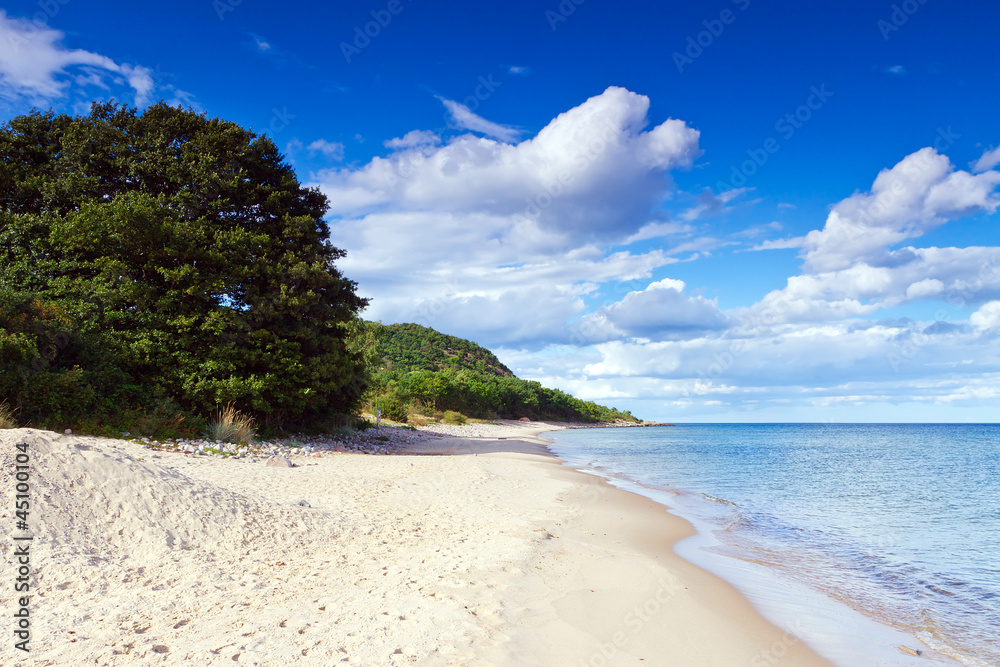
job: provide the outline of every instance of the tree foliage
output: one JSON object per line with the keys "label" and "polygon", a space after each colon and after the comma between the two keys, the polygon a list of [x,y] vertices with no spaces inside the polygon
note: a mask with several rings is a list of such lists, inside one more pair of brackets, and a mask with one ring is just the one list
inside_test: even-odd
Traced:
{"label": "tree foliage", "polygon": [[[5,367],[0,379],[0,398],[10,397],[23,413],[49,410],[39,392],[53,384],[40,373],[78,373],[80,386],[133,403],[151,397],[170,399],[187,410],[205,414],[230,402],[275,424],[314,419],[352,411],[365,388],[362,354],[349,346],[346,329],[366,303],[334,265],[345,253],[330,244],[324,195],[301,186],[273,142],[233,123],[160,104],[143,111],[112,104],[95,105],[89,116],[75,117],[36,112],[13,119],[0,129],[0,341]],[[72,339],[43,370],[25,360],[44,353],[47,331],[59,329]],[[6,364],[16,356],[17,372]]]}
{"label": "tree foliage", "polygon": [[376,332],[377,343],[374,359],[387,368],[406,371],[423,370],[465,369],[486,375],[494,375],[500,377],[512,377],[513,373],[490,351],[471,341],[440,333],[430,328],[414,324],[397,324],[385,326],[374,323],[367,323],[368,328]]}
{"label": "tree foliage", "polygon": [[537,382],[519,379],[489,351],[470,341],[443,334],[415,324],[384,325],[366,322],[367,327],[376,332],[378,341],[374,357],[376,368],[371,377],[371,398],[377,396],[385,415],[396,420],[404,420],[409,411],[418,405],[437,412],[454,411],[476,418],[528,418],[584,422],[637,421],[631,414],[579,399],[559,390],[546,388]]}

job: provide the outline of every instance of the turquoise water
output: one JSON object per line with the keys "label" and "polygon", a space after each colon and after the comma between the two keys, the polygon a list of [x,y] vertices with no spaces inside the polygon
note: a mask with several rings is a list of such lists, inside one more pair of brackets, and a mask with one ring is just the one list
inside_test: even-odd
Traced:
{"label": "turquoise water", "polygon": [[915,637],[939,652],[968,665],[1000,665],[1000,471],[1000,425],[944,425],[722,424],[630,429],[580,429],[552,433],[552,451],[572,465],[671,492],[669,503],[708,528],[714,537],[711,551],[766,566],[779,578],[793,580]]}

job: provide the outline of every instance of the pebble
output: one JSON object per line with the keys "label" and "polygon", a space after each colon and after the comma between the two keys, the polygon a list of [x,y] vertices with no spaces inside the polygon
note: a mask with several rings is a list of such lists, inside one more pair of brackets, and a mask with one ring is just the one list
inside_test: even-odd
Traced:
{"label": "pebble", "polygon": [[277,455],[271,457],[267,460],[265,465],[269,467],[293,467],[294,465],[291,460],[284,456]]}
{"label": "pebble", "polygon": [[[190,455],[224,459],[233,458],[255,463],[264,461],[268,466],[295,467],[291,457],[300,455],[320,459],[326,452],[390,455],[401,450],[405,452],[406,446],[411,443],[450,436],[477,438],[495,438],[499,432],[507,430],[512,426],[530,426],[516,422],[506,422],[501,424],[476,424],[456,425],[434,424],[416,428],[385,425],[378,429],[370,429],[324,436],[310,436],[298,435],[285,442],[278,440],[234,444],[204,439],[189,439],[181,438],[158,441],[143,437],[133,439],[136,444],[153,451],[186,453]],[[226,456],[208,452],[208,448],[221,450]]]}

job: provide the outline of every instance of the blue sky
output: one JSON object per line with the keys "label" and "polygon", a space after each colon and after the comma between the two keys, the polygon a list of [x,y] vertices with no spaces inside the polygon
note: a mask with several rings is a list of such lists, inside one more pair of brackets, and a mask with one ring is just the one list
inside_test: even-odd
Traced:
{"label": "blue sky", "polygon": [[655,419],[679,421],[996,421],[1000,399],[1000,236],[997,231],[1000,198],[997,35],[1000,8],[985,3],[926,1],[777,3],[754,0],[678,3],[576,1],[455,3],[403,0],[325,4],[223,0],[162,4],[47,0],[0,5],[0,121],[36,107],[84,114],[92,101],[112,98],[142,107],[161,99],[238,122],[274,137],[303,182],[320,188],[330,197],[332,240],[349,253],[340,266],[373,301],[365,316],[385,322],[413,321],[487,345],[520,375]]}

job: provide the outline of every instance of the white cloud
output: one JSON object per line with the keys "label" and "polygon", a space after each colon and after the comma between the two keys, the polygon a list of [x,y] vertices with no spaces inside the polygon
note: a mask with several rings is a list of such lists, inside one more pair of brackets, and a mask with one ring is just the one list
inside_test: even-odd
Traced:
{"label": "white cloud", "polygon": [[680,214],[681,219],[687,221],[692,221],[701,218],[726,212],[732,208],[727,206],[728,203],[742,194],[750,190],[750,188],[735,188],[724,192],[718,195],[714,194],[711,190],[707,190],[701,193],[698,198],[698,203],[693,207]]}
{"label": "white cloud", "polygon": [[126,64],[120,66],[119,70],[125,77],[129,84],[136,92],[136,99],[135,101],[137,106],[145,106],[150,101],[155,85],[152,76],[152,70],[141,66],[133,66]]}
{"label": "white cloud", "polygon": [[752,250],[794,249],[802,248],[805,243],[805,237],[794,237],[796,238],[781,239],[765,240],[750,249]]}
{"label": "white cloud", "polygon": [[[135,92],[135,100],[138,107],[147,104],[154,88],[151,70],[138,65],[120,64],[105,56],[84,50],[64,48],[61,44],[65,34],[46,26],[7,16],[5,11],[0,8],[0,95],[11,99],[26,98],[33,103],[63,96],[73,80],[79,85],[97,85],[103,88],[108,88],[99,70],[120,75],[122,84],[127,83]],[[70,70],[79,68],[84,72],[83,77],[71,75]]]}
{"label": "white cloud", "polygon": [[585,315],[574,327],[579,342],[604,342],[623,338],[636,337],[655,339],[686,337],[695,337],[707,331],[724,329],[727,321],[715,302],[700,296],[690,296],[683,293],[686,285],[683,281],[667,278],[648,285],[644,290],[630,292],[620,301],[598,309],[595,313]]}
{"label": "white cloud", "polygon": [[856,194],[838,203],[829,214],[823,229],[810,232],[803,241],[807,269],[814,271],[828,271],[846,268],[860,262],[877,264],[885,258],[890,247],[904,240],[919,236],[951,219],[979,211],[994,212],[1000,204],[1000,200],[993,191],[1000,182],[1000,172],[988,171],[974,175],[964,171],[956,171],[947,157],[938,153],[932,148],[925,148],[906,157],[891,169],[883,170],[878,176],[869,192]]}
{"label": "white cloud", "polygon": [[749,310],[753,312],[769,311],[781,321],[818,321],[870,315],[883,308],[894,307],[916,300],[933,299],[942,302],[942,308],[954,310],[954,304],[981,303],[1000,297],[1000,248],[974,246],[966,248],[921,248],[907,247],[886,255],[880,267],[861,262],[842,270],[806,274],[790,277],[785,287],[771,292]]}
{"label": "white cloud", "polygon": [[644,225],[636,232],[628,237],[623,241],[623,245],[628,245],[643,240],[678,235],[690,235],[695,229],[689,225],[676,222],[651,222]]}
{"label": "white cloud", "polygon": [[906,298],[910,300],[936,296],[942,293],[945,288],[944,284],[939,280],[931,278],[926,278],[910,284],[906,289]]}
{"label": "white cloud", "polygon": [[523,225],[530,223],[547,233],[571,234],[586,241],[593,235],[624,238],[649,221],[651,210],[658,205],[670,186],[666,171],[689,166],[698,152],[698,132],[675,119],[644,132],[649,99],[620,88],[609,88],[606,92],[555,118],[533,138],[514,145],[467,134],[454,138],[446,146],[399,151],[384,158],[376,158],[362,168],[320,172],[314,179],[331,200],[335,216],[361,215],[386,208],[402,211],[436,211],[454,213],[480,213],[504,217],[511,228],[520,220]]}
{"label": "white cloud", "polygon": [[319,139],[306,146],[311,153],[320,153],[332,160],[339,161],[343,160],[345,148],[344,144],[339,142],[331,142],[324,139]]}
{"label": "white cloud", "polygon": [[[949,334],[927,335],[922,333],[923,323],[857,326],[845,322],[821,326],[805,324],[784,326],[743,336],[733,332],[683,340],[655,341],[612,341],[596,346],[602,360],[585,366],[585,373],[590,377],[606,380],[616,377],[657,377],[680,381],[683,393],[706,395],[732,392],[697,392],[695,382],[710,382],[746,390],[753,387],[790,387],[805,386],[834,388],[860,382],[896,387],[893,392],[914,390],[913,379],[927,376],[929,367],[936,369],[935,375],[977,375],[961,362],[971,354],[979,355],[983,366],[996,368],[1000,357],[993,340],[975,333],[958,331]],[[935,395],[934,386],[927,386],[928,394]]]}
{"label": "white cloud", "polygon": [[395,150],[400,150],[423,146],[435,146],[441,143],[440,137],[431,131],[412,130],[400,138],[394,138],[383,142],[386,147]]}
{"label": "white cloud", "polygon": [[508,143],[516,141],[519,137],[521,132],[513,128],[489,121],[476,114],[463,104],[439,96],[439,98],[451,115],[452,120],[459,129],[470,130]]}
{"label": "white cloud", "polygon": [[905,67],[901,65],[895,65],[885,69],[885,72],[897,75],[905,75],[906,71]]}
{"label": "white cloud", "polygon": [[752,226],[733,234],[734,237],[743,237],[750,238],[757,237],[764,234],[783,230],[784,226],[779,221],[773,221],[766,224]]}
{"label": "white cloud", "polygon": [[1000,164],[1000,146],[986,151],[972,166],[973,171],[978,173],[990,170]]}
{"label": "white cloud", "polygon": [[521,66],[510,66],[508,70],[510,74],[517,75],[528,75],[531,71],[531,67]]}
{"label": "white cloud", "polygon": [[204,109],[197,103],[193,94],[183,90],[168,85],[171,97],[165,101],[169,105],[177,107],[190,108],[200,112]]}
{"label": "white cloud", "polygon": [[260,37],[256,35],[251,35],[253,36],[256,48],[261,52],[267,52],[272,49],[272,45]]}
{"label": "white cloud", "polygon": [[970,316],[970,324],[977,329],[983,330],[992,329],[1000,329],[1000,300],[988,302]]}
{"label": "white cloud", "polygon": [[[329,198],[335,218],[331,223],[333,243],[350,251],[340,265],[358,283],[361,294],[376,297],[367,316],[390,321],[414,320],[474,337],[480,328],[491,344],[543,339],[541,330],[553,340],[566,340],[571,334],[567,323],[584,309],[581,297],[605,281],[650,281],[653,271],[677,261],[661,250],[635,254],[606,250],[644,228],[646,233],[669,233],[663,223],[649,223],[670,185],[667,170],[688,167],[697,153],[698,132],[673,119],[646,131],[648,98],[615,87],[553,120],[533,138],[513,144],[467,134],[438,146],[435,135],[416,131],[386,143],[393,152],[363,165],[320,171],[314,181]],[[487,324],[505,320],[522,321],[525,313],[545,311],[544,327]]]}

